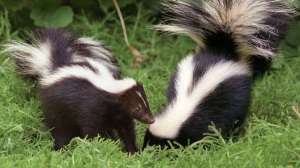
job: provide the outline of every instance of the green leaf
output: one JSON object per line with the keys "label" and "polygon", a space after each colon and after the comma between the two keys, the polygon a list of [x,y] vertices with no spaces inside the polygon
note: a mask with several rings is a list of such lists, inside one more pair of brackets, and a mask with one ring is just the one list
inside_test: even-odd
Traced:
{"label": "green leaf", "polygon": [[8,9],[9,10],[16,11],[22,9],[24,6],[23,0],[0,0],[0,5]]}
{"label": "green leaf", "polygon": [[33,8],[32,13],[31,11],[30,17],[34,20],[34,24],[38,26],[44,27],[48,27],[55,28],[64,27],[70,24],[73,20],[74,13],[73,12],[72,8],[68,6],[62,6],[57,8],[51,9]]}
{"label": "green leaf", "polygon": [[288,35],[286,39],[288,43],[294,46],[300,46],[300,21],[297,22],[291,26],[291,28]]}

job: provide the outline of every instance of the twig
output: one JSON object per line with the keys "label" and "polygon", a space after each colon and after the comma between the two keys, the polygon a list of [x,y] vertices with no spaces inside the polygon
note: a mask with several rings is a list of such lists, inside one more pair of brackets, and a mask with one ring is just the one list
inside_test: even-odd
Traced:
{"label": "twig", "polygon": [[292,106],[292,110],[294,111],[298,118],[300,118],[300,116],[299,107],[297,106]]}
{"label": "twig", "polygon": [[117,11],[118,16],[120,20],[122,29],[123,30],[123,34],[125,41],[126,44],[129,48],[130,44],[128,40],[126,25],[125,26],[124,18],[121,11],[119,6],[117,0],[113,0],[114,5]]}
{"label": "twig", "polygon": [[126,27],[125,23],[124,18],[121,11],[118,3],[117,0],[113,0],[114,5],[117,11],[118,17],[119,17],[122,29],[125,42],[131,53],[134,57],[134,61],[133,66],[137,68],[142,63],[144,59],[142,58],[144,57],[140,52],[140,51],[130,44],[128,38]]}

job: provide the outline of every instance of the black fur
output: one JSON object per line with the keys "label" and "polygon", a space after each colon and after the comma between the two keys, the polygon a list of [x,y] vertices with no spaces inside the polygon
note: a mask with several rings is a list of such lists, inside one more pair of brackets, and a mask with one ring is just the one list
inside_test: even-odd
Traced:
{"label": "black fur", "polygon": [[[92,138],[99,135],[103,137],[114,138],[119,137],[124,144],[127,152],[132,153],[137,151],[135,136],[135,128],[134,118],[145,123],[152,123],[153,119],[150,113],[149,105],[142,85],[138,83],[134,86],[120,93],[110,93],[95,87],[92,83],[85,79],[70,76],[50,85],[41,85],[40,91],[43,111],[46,125],[51,129],[51,133],[54,139],[54,149],[60,149],[69,143],[72,138],[77,137],[85,137]],[[83,58],[88,58],[107,67],[112,72],[112,77],[116,80],[120,80],[121,76],[117,62],[110,50],[100,44],[88,43],[84,43],[76,36],[63,30],[51,29],[36,31],[32,46],[38,49],[41,44],[51,45],[50,58],[51,65],[45,66],[47,73],[41,73],[42,69],[33,68],[35,63],[31,61],[28,57],[40,59],[45,55],[38,57],[32,57],[30,51],[23,51],[20,49],[12,49],[16,59],[17,67],[24,75],[35,75],[36,79],[43,80],[43,78],[53,74],[60,68],[72,66],[74,68],[85,68],[97,74],[101,74],[98,69]],[[28,73],[28,69],[34,69],[32,72]],[[21,48],[26,46],[20,43]],[[94,52],[96,47],[98,55]]]}
{"label": "black fur", "polygon": [[45,29],[40,29],[35,32],[35,39],[38,41],[43,42],[41,43],[48,41],[51,45],[52,69],[51,68],[52,71],[57,69],[57,68],[65,66],[70,64],[72,59],[73,53],[70,49],[70,46],[75,42],[76,38],[75,36],[70,33],[64,31],[60,29],[51,29],[43,30]]}
{"label": "black fur", "polygon": [[[268,44],[274,53],[276,53],[279,47],[280,43],[285,37],[288,31],[289,25],[292,19],[291,16],[287,15],[275,14],[273,14],[265,21],[267,25],[271,25],[275,27],[276,27],[276,29],[275,34],[263,32],[256,33],[258,34],[255,35],[266,41],[272,42]],[[259,55],[252,55],[249,60],[253,73],[253,74],[254,79],[261,77],[263,77],[271,68],[272,62],[272,58],[267,59]]]}
{"label": "black fur", "polygon": [[41,89],[41,95],[46,124],[50,128],[52,128],[51,133],[55,141],[55,149],[59,149],[70,142],[72,138],[77,137],[86,138],[84,137],[92,138],[99,135],[103,137],[114,138],[118,135],[122,139],[126,146],[126,150],[133,153],[137,150],[135,139],[134,122],[132,117],[128,113],[124,113],[127,109],[124,110],[114,95],[100,90],[96,88],[86,80],[75,78],[69,78],[48,87]]}
{"label": "black fur", "polygon": [[[35,40],[42,42],[49,41],[51,44],[52,70],[56,70],[58,68],[65,66],[69,66],[73,64],[72,59],[73,58],[75,53],[81,56],[81,57],[85,57],[92,58],[99,61],[107,62],[112,65],[117,66],[118,66],[117,60],[113,57],[111,50],[103,45],[95,45],[83,43],[79,41],[79,36],[78,38],[75,34],[68,32],[67,32],[61,29],[40,29],[35,32]],[[96,56],[91,52],[90,47],[95,47],[102,48],[112,55],[107,55],[106,53],[102,52],[103,55],[109,57],[109,60],[106,60],[100,57]],[[120,72],[112,69],[111,70],[118,79],[120,76]],[[86,62],[84,62],[84,64],[89,64]]]}
{"label": "black fur", "polygon": [[[177,147],[177,143],[183,146],[186,146],[203,138],[206,133],[210,133],[209,126],[214,125],[219,130],[220,130],[224,138],[229,138],[233,132],[239,133],[239,129],[245,121],[250,103],[251,97],[251,92],[252,80],[251,75],[241,75],[232,77],[220,83],[218,87],[203,100],[201,101],[191,117],[181,126],[178,136],[174,139],[166,139],[155,136],[148,130],[145,135],[143,148],[149,145],[159,145],[162,147],[170,147],[170,145]],[[234,50],[231,47],[224,51],[225,55],[220,53],[216,54],[216,50],[210,51],[207,50],[200,52],[193,57],[193,61],[195,65],[193,78],[195,84],[211,66],[219,62],[234,61],[229,57],[226,56]],[[175,81],[176,74],[171,79],[167,93],[169,105],[176,97]]]}
{"label": "black fur", "polygon": [[[172,145],[178,143],[184,146],[197,141],[203,138],[205,134],[210,132],[209,126],[213,124],[222,134],[224,138],[229,138],[233,131],[239,134],[239,129],[244,122],[248,113],[248,109],[251,101],[251,92],[254,79],[266,73],[270,69],[273,55],[269,53],[277,51],[280,40],[284,37],[293,14],[293,10],[287,6],[284,1],[265,1],[267,13],[262,17],[254,14],[253,18],[260,19],[263,24],[263,28],[258,27],[254,24],[243,24],[237,17],[244,18],[239,15],[248,15],[244,13],[234,16],[233,15],[219,16],[227,12],[230,12],[233,7],[237,7],[233,0],[205,0],[201,1],[197,0],[166,0],[164,4],[165,8],[165,19],[163,23],[157,26],[158,30],[187,35],[200,44],[199,45],[200,51],[193,56],[194,70],[192,87],[208,70],[212,66],[219,62],[232,61],[250,68],[249,74],[234,76],[220,83],[215,90],[202,100],[194,110],[192,115],[180,127],[179,133],[174,139],[167,139],[153,135],[150,130],[147,130],[144,141],[144,147],[148,145],[159,145],[163,147],[170,147],[169,140]],[[176,81],[177,71],[171,78],[167,94],[167,98],[169,106],[177,98],[175,84],[182,81]],[[211,7],[217,10],[227,11],[218,13],[219,17],[224,19],[221,22],[212,10],[206,10],[203,3],[213,2]],[[231,16],[230,21],[226,20],[227,16]],[[261,48],[269,52],[260,52]],[[249,29],[256,33],[253,34],[249,33]],[[235,3],[243,3],[244,1],[240,0]],[[255,0],[247,2],[254,4]],[[262,9],[260,13],[265,13]],[[231,25],[233,23],[237,24],[235,26]],[[255,55],[259,53],[263,55]],[[226,9],[219,9],[222,7]]]}

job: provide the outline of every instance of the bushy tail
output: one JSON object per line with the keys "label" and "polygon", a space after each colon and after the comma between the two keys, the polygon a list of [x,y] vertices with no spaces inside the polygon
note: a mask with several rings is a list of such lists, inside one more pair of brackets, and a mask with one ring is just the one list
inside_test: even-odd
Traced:
{"label": "bushy tail", "polygon": [[[219,40],[219,43],[222,43],[223,37],[230,37],[233,44],[236,48],[236,52],[241,56],[261,56],[265,58],[271,58],[273,57],[279,42],[280,36],[287,31],[287,26],[294,12],[294,10],[287,4],[286,0],[201,0],[169,0],[164,3],[166,19],[163,23],[157,26],[158,29],[164,31],[179,34],[183,34],[187,35],[197,42],[202,48],[209,47],[211,39]],[[225,47],[228,41],[224,41],[224,45],[218,47]]]}
{"label": "bushy tail", "polygon": [[71,35],[61,30],[51,29],[43,30],[36,31],[33,38],[31,39],[31,43],[27,43],[23,42],[15,41],[8,44],[6,46],[5,52],[7,52],[15,58],[18,73],[25,76],[34,77],[39,77],[47,75],[56,68],[63,65],[68,63],[71,58],[71,52],[68,46],[73,40]]}

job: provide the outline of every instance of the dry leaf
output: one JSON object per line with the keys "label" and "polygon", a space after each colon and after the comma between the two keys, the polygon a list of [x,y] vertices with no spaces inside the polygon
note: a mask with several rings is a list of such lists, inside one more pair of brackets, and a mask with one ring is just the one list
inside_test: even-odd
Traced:
{"label": "dry leaf", "polygon": [[297,106],[292,106],[292,109],[295,113],[300,120],[300,114],[299,107]]}

